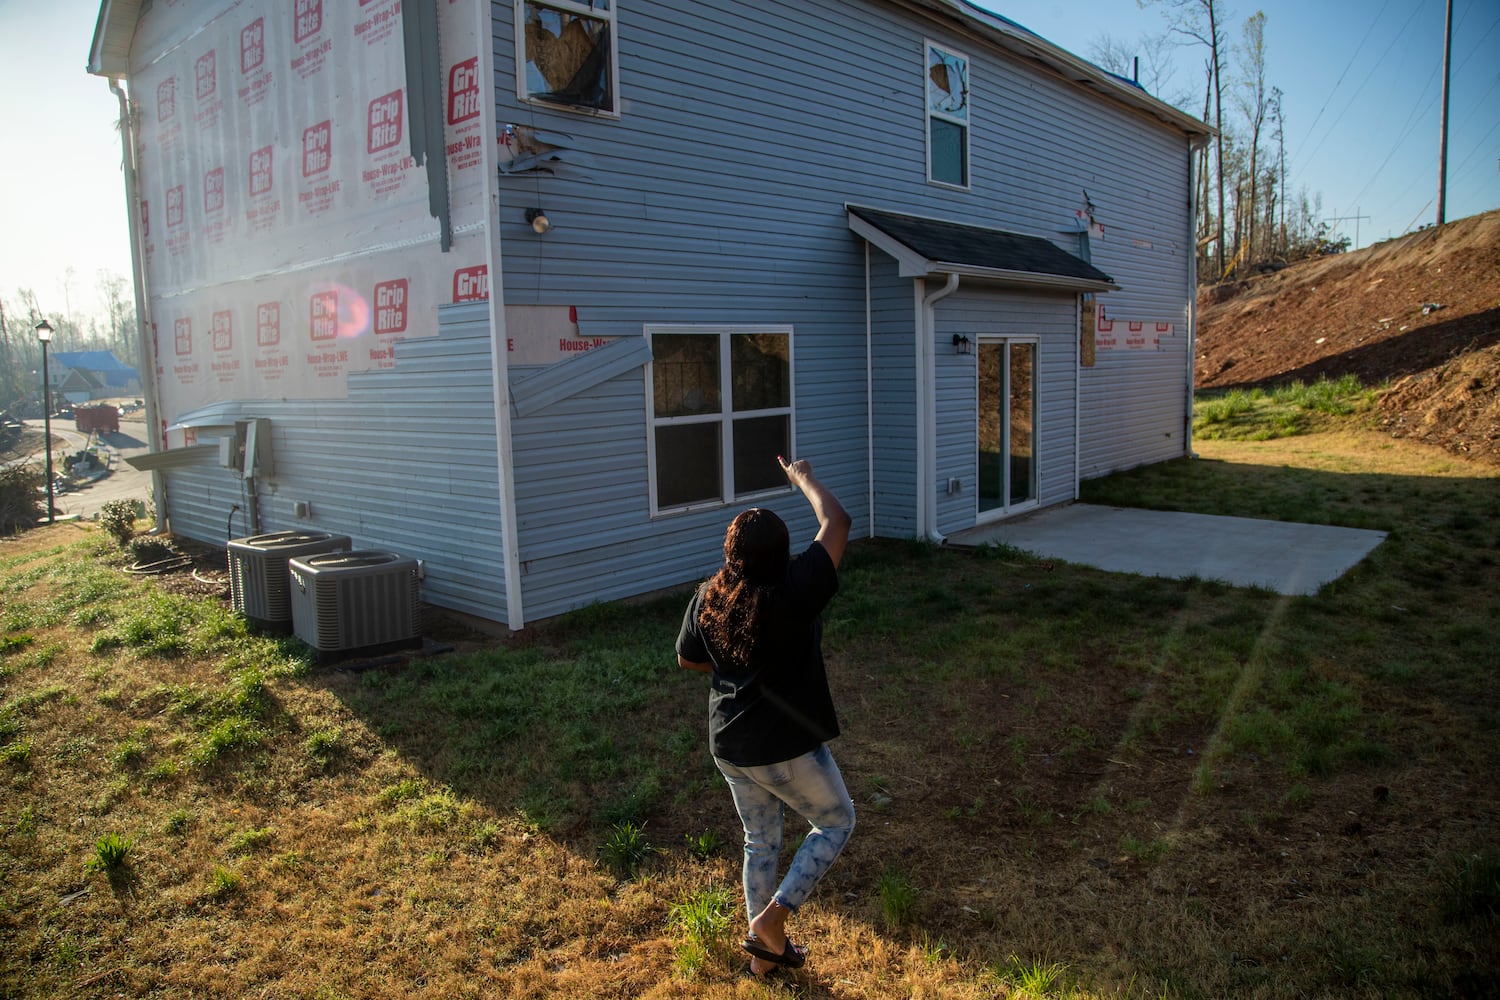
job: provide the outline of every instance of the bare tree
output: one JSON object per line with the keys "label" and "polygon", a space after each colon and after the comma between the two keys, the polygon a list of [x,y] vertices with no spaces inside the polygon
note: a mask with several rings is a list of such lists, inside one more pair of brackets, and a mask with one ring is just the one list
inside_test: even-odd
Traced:
{"label": "bare tree", "polygon": [[116,273],[102,268],[97,275],[97,285],[100,301],[104,303],[103,336],[107,349],[123,359],[134,356],[130,331],[133,321],[134,302],[126,300],[126,280]]}
{"label": "bare tree", "polygon": [[1285,255],[1287,241],[1286,218],[1286,206],[1288,200],[1284,138],[1284,121],[1282,101],[1283,93],[1279,87],[1272,87],[1268,110],[1268,115],[1274,127],[1273,137],[1277,145],[1277,160],[1274,171],[1278,179],[1277,188],[1280,213],[1279,225],[1276,225],[1276,205],[1271,206],[1267,216],[1276,227],[1271,247],[1271,256],[1275,258]]}
{"label": "bare tree", "polygon": [[1100,33],[1089,46],[1089,58],[1102,68],[1119,76],[1133,80],[1149,93],[1186,111],[1192,95],[1175,84],[1176,69],[1171,52],[1174,43],[1168,34],[1143,34],[1134,44],[1106,33]]}
{"label": "bare tree", "polygon": [[1168,30],[1209,48],[1209,88],[1213,94],[1214,117],[1212,123],[1219,133],[1216,140],[1217,196],[1219,227],[1217,246],[1218,276],[1222,279],[1226,265],[1224,232],[1225,206],[1224,149],[1222,104],[1223,90],[1222,59],[1225,49],[1221,26],[1229,15],[1225,7],[1216,0],[1137,0],[1138,6],[1143,7],[1159,4],[1167,7]]}
{"label": "bare tree", "polygon": [[30,290],[20,289],[9,303],[0,303],[0,408],[4,408],[14,403],[40,394],[39,370],[40,366],[40,348],[35,335],[35,326],[43,317],[37,307],[36,298]]}
{"label": "bare tree", "polygon": [[[1256,225],[1258,221],[1257,198],[1261,184],[1260,171],[1260,144],[1269,104],[1266,82],[1264,31],[1266,15],[1258,11],[1244,22],[1240,44],[1234,49],[1238,66],[1243,78],[1233,93],[1234,102],[1245,119],[1248,133],[1245,154],[1247,160],[1244,185],[1248,199],[1243,216],[1245,230],[1243,234],[1244,263],[1252,263],[1257,257]],[[1241,234],[1236,231],[1236,243],[1240,242]]]}

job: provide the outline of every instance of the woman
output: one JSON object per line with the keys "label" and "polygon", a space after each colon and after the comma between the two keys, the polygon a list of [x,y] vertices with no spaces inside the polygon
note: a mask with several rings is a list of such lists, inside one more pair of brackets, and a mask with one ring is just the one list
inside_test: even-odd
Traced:
{"label": "woman", "polygon": [[[687,609],[675,649],[681,667],[713,674],[710,701],[710,750],[729,786],[744,829],[743,884],[750,927],[741,947],[751,955],[750,972],[759,977],[780,966],[801,967],[806,953],[789,940],[784,926],[839,855],[854,826],[854,806],[825,742],[840,733],[822,658],[820,613],[838,590],[837,568],[848,540],[851,518],[833,494],[814,478],[811,465],[802,459],[789,464],[778,456],[783,471],[809,502],[820,526],[814,541],[800,555],[790,558],[788,529],[777,515],[760,507],[744,511],[730,524],[724,541],[725,565],[696,592]],[[777,874],[786,805],[804,817],[812,827],[778,886]]]}

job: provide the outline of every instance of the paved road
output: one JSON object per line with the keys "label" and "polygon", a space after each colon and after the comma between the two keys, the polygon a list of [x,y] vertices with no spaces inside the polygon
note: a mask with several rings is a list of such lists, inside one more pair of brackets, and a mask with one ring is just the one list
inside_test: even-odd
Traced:
{"label": "paved road", "polygon": [[[150,501],[151,474],[133,469],[124,458],[148,451],[145,422],[124,417],[120,423],[120,432],[100,434],[100,442],[110,457],[110,472],[102,478],[78,489],[54,497],[54,509],[57,516],[73,515],[86,519],[93,519],[107,502],[118,499]],[[87,444],[88,435],[53,421],[52,432],[54,439],[59,439],[54,451],[54,471],[60,473],[59,454],[78,450]],[[25,422],[40,433],[44,423],[38,419]]]}

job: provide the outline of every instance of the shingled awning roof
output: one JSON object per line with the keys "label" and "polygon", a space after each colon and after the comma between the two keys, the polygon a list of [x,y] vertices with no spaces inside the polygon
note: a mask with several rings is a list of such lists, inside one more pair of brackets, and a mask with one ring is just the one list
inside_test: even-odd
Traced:
{"label": "shingled awning roof", "polygon": [[960,274],[1008,284],[1078,292],[1115,290],[1120,287],[1107,275],[1080,258],[1039,237],[850,205],[846,206],[850,229],[897,260],[902,277],[919,277],[937,274]]}

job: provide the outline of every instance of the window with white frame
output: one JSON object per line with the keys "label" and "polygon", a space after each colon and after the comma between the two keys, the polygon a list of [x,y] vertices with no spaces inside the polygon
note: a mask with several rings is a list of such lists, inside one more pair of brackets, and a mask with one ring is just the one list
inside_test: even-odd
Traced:
{"label": "window with white frame", "polygon": [[787,487],[787,482],[776,457],[792,455],[791,328],[782,327],[656,327],[647,329],[654,359],[648,370],[651,433],[649,453],[653,513],[721,504]]}
{"label": "window with white frame", "polygon": [[967,57],[928,41],[925,45],[926,55],[926,69],[928,176],[930,182],[965,187],[969,186],[969,61]]}
{"label": "window with white frame", "polygon": [[574,110],[618,113],[614,0],[516,0],[517,85],[519,98],[555,104]]}

